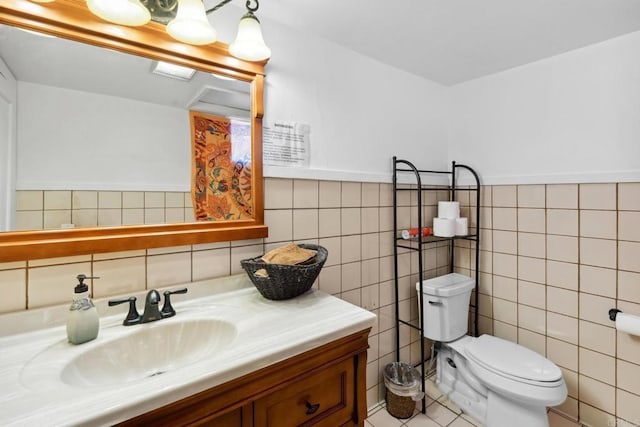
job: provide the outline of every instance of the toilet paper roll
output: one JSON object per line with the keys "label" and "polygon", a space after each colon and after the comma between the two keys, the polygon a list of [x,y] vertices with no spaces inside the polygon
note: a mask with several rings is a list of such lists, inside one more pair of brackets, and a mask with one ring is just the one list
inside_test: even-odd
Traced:
{"label": "toilet paper roll", "polygon": [[640,317],[633,315],[620,312],[621,313],[617,313],[615,323],[615,328],[620,331],[634,335],[640,335]]}
{"label": "toilet paper roll", "polygon": [[461,218],[456,218],[456,233],[454,233],[458,236],[466,236],[468,233],[468,220],[465,216]]}
{"label": "toilet paper roll", "polygon": [[433,218],[433,235],[441,237],[451,237],[455,236],[456,232],[456,220],[448,218]]}
{"label": "toilet paper roll", "polygon": [[460,217],[460,209],[459,202],[440,201],[438,204],[438,218],[443,218],[454,219]]}

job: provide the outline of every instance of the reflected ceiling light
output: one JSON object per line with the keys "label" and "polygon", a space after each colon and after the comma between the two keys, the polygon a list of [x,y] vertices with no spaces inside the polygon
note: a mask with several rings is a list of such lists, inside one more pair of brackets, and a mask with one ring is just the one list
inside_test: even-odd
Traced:
{"label": "reflected ceiling light", "polygon": [[217,40],[217,32],[208,21],[202,0],[178,0],[177,17],[167,24],[167,32],[174,38],[185,43],[197,45],[201,45],[213,43]]}
{"label": "reflected ceiling light", "polygon": [[271,55],[271,51],[266,45],[263,38],[259,20],[253,13],[258,10],[258,1],[256,0],[256,5],[254,9],[250,5],[251,1],[246,2],[247,13],[241,18],[238,29],[237,35],[235,40],[229,47],[229,52],[234,56],[240,59],[251,61],[259,61],[268,59]]}
{"label": "reflected ceiling light", "polygon": [[182,66],[175,64],[162,61],[155,61],[155,62],[152,68],[152,73],[160,75],[167,77],[188,81],[192,78],[196,71],[191,68]]}
{"label": "reflected ceiling light", "polygon": [[129,26],[139,26],[144,25],[151,20],[151,15],[148,9],[138,0],[87,0],[87,4],[90,11],[99,17],[107,21],[117,24]]}

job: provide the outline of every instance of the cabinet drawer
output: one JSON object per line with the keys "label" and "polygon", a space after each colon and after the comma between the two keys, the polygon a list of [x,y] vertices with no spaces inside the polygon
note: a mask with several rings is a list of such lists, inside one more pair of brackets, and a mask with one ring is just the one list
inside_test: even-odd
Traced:
{"label": "cabinet drawer", "polygon": [[354,370],[354,362],[351,358],[337,364],[329,366],[315,374],[295,382],[283,389],[255,402],[254,413],[255,427],[304,427],[308,426],[321,427],[334,427],[349,423],[353,418],[355,409]]}

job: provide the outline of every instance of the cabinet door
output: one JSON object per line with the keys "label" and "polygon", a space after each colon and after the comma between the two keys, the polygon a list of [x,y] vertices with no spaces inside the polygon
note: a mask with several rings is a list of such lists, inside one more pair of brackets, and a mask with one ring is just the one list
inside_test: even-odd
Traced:
{"label": "cabinet door", "polygon": [[211,419],[206,419],[190,424],[190,427],[252,427],[250,408],[246,408],[242,408],[229,412],[224,415]]}
{"label": "cabinet door", "polygon": [[355,409],[355,385],[354,359],[347,360],[331,365],[312,375],[302,378],[279,390],[255,402],[254,411],[254,427],[304,427],[308,426],[321,427],[333,427],[345,425],[352,425]]}

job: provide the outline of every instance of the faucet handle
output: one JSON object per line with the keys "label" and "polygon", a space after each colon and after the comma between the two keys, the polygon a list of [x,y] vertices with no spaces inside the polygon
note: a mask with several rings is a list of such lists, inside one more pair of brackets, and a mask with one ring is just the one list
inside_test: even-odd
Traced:
{"label": "faucet handle", "polygon": [[162,308],[161,313],[163,317],[173,317],[176,313],[174,309],[171,304],[170,297],[173,294],[183,294],[187,293],[188,289],[187,288],[183,288],[178,290],[172,291],[168,291],[168,290],[164,292],[164,303]]}
{"label": "faucet handle", "polygon": [[137,310],[136,306],[136,302],[137,298],[133,296],[127,298],[121,299],[109,300],[108,303],[109,306],[113,306],[129,302],[129,311],[123,323],[124,326],[128,326],[140,323],[141,317]]}

